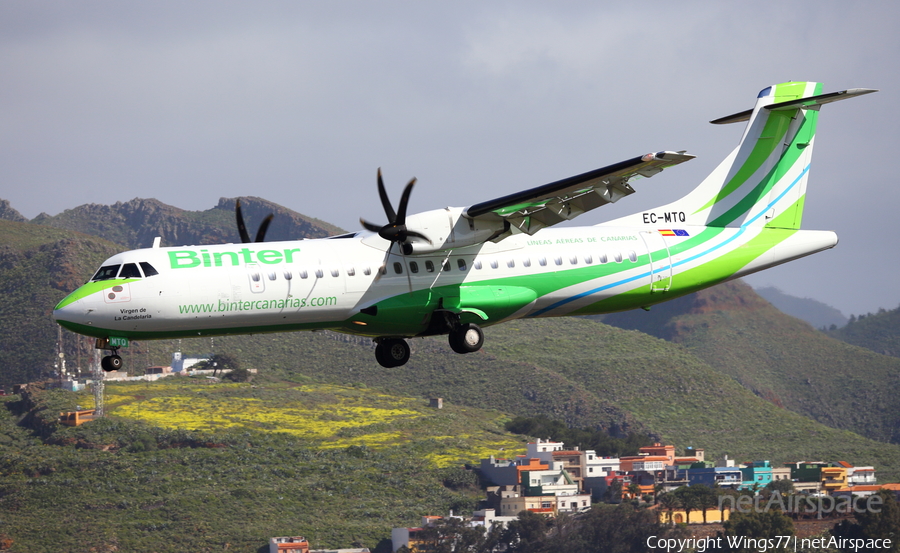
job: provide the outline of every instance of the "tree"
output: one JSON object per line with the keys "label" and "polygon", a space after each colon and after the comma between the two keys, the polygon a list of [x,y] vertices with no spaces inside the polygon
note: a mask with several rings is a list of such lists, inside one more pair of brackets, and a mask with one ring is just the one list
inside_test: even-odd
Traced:
{"label": "tree", "polygon": [[663,493],[658,498],[658,504],[668,512],[668,523],[673,525],[673,511],[680,506],[680,502],[677,496],[672,493]]}
{"label": "tree", "polygon": [[786,479],[780,480],[775,480],[767,484],[766,488],[773,492],[776,491],[783,495],[793,493],[794,489],[793,481]]}
{"label": "tree", "polygon": [[696,498],[697,505],[702,511],[704,524],[707,523],[707,510],[715,506],[716,507],[717,495],[713,489],[708,486],[702,484],[698,484],[690,487]]}
{"label": "tree", "polygon": [[[878,508],[865,509],[865,511],[856,513],[856,523],[845,520],[835,526],[831,532],[835,537],[850,539],[891,539],[891,548],[880,550],[896,552],[900,551],[900,542],[897,538],[900,533],[900,506],[891,491],[881,490],[878,494],[882,502]],[[865,505],[867,502],[860,502],[860,506]]]}
{"label": "tree", "polygon": [[622,499],[622,492],[623,490],[622,481],[616,478],[614,478],[608,487],[604,495],[605,499],[608,503],[620,503]]}
{"label": "tree", "polygon": [[682,486],[672,492],[677,496],[682,508],[685,510],[685,522],[690,522],[690,512],[697,509],[700,506],[696,492],[690,486]]}
{"label": "tree", "polygon": [[[792,520],[777,509],[759,511],[753,510],[746,512],[737,512],[732,514],[729,520],[723,524],[724,535],[737,537],[750,538],[743,543],[755,544],[754,539],[777,539],[781,536],[794,536],[794,529]],[[732,551],[749,553],[757,551],[754,546],[747,549],[738,549]]]}
{"label": "tree", "polygon": [[640,486],[634,480],[627,486],[628,492],[632,499],[640,499]]}
{"label": "tree", "polygon": [[214,354],[203,364],[202,368],[208,370],[211,368],[213,371],[213,376],[217,375],[218,371],[228,372],[240,369],[240,362],[233,356],[229,354],[223,353],[221,354]]}

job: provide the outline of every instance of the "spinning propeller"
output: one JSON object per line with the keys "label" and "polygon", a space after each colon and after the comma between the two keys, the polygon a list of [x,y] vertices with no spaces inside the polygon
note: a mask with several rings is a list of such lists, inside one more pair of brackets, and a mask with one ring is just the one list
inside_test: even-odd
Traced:
{"label": "spinning propeller", "polygon": [[[251,241],[243,219],[240,201],[239,198],[236,202],[235,212],[238,230],[242,243],[250,243]],[[263,242],[268,227],[275,215],[270,213],[263,221],[260,225],[255,238],[254,242]]]}
{"label": "spinning propeller", "polygon": [[400,245],[403,253],[407,255],[412,253],[412,245],[407,242],[410,237],[420,238],[431,244],[431,240],[421,233],[408,229],[406,225],[406,215],[409,198],[412,188],[416,181],[415,177],[407,184],[403,192],[399,203],[397,212],[395,212],[385,190],[380,167],[377,174],[378,192],[389,223],[382,226],[370,223],[361,218],[360,222],[366,229],[377,233],[384,239]]}

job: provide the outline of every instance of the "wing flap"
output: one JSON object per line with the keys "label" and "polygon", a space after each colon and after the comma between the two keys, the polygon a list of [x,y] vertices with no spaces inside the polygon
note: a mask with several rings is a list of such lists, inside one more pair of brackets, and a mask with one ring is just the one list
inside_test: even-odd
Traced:
{"label": "wing flap", "polygon": [[630,183],[640,178],[648,178],[669,167],[685,162],[696,157],[684,152],[663,151],[634,158],[612,165],[541,186],[470,206],[463,215],[471,219],[479,218],[496,220],[504,219],[521,231],[530,235],[545,227],[572,219],[585,212],[618,200],[635,192]]}

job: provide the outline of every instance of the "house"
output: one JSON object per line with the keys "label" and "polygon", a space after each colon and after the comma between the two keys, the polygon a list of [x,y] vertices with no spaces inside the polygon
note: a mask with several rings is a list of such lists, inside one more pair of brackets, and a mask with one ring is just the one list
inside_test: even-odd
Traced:
{"label": "house", "polygon": [[690,468],[684,471],[689,485],[705,485],[711,487],[731,488],[736,489],[740,487],[743,481],[743,474],[739,468],[729,467],[704,467],[702,468]]}
{"label": "house", "polygon": [[[420,551],[418,545],[422,545],[422,531],[426,528],[445,518],[440,516],[423,516],[421,526],[412,528],[393,528],[391,533],[392,547],[392,552],[396,552],[400,548],[405,546],[412,551]],[[461,520],[466,525],[472,527],[483,527],[485,532],[490,532],[495,525],[504,526],[513,520],[517,520],[517,516],[498,516],[493,508],[478,511],[474,511],[472,517],[467,518],[450,515],[448,518]]]}
{"label": "house", "polygon": [[295,536],[291,537],[274,537],[269,539],[269,553],[309,553],[309,544],[307,538],[300,536]]}
{"label": "house", "polygon": [[[657,504],[649,508],[656,510],[659,521],[663,523],[682,524],[700,524],[704,523],[704,512],[700,509],[693,509],[689,513],[680,507],[669,511]],[[705,523],[720,523],[728,521],[730,517],[730,509],[727,507],[721,510],[717,508],[711,508],[706,510]]]}
{"label": "house", "polygon": [[585,465],[585,454],[576,447],[574,450],[559,450],[552,452],[552,459],[554,463],[560,463],[562,467],[569,475],[576,484],[579,490],[583,490],[583,484]]}
{"label": "house", "polygon": [[524,471],[533,471],[548,470],[550,466],[549,462],[544,462],[537,458],[525,456],[519,456],[514,460],[496,459],[492,455],[490,458],[481,460],[480,472],[485,479],[499,486],[516,486],[520,484],[521,480],[521,473]]}
{"label": "house", "polygon": [[743,479],[739,489],[754,490],[764,488],[772,481],[772,469],[770,461],[766,460],[764,461],[755,461],[743,465],[740,469]]}
{"label": "house", "polygon": [[550,439],[544,440],[539,439],[535,442],[529,442],[526,446],[526,457],[539,459],[545,463],[549,464],[553,462],[553,452],[564,450],[564,443],[551,441]]}
{"label": "house", "polygon": [[834,491],[848,486],[847,468],[844,466],[839,466],[822,467],[821,470],[822,485],[825,490],[830,493]]}

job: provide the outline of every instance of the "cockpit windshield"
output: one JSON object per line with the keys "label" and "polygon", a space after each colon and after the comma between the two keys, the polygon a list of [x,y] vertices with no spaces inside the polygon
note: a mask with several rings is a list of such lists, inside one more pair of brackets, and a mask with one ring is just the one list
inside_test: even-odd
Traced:
{"label": "cockpit windshield", "polygon": [[149,262],[140,262],[138,263],[130,263],[102,266],[92,278],[91,281],[99,281],[108,280],[116,278],[123,279],[138,279],[158,275],[159,273]]}
{"label": "cockpit windshield", "polygon": [[120,268],[120,265],[110,265],[101,267],[91,280],[96,281],[109,280],[115,278]]}

